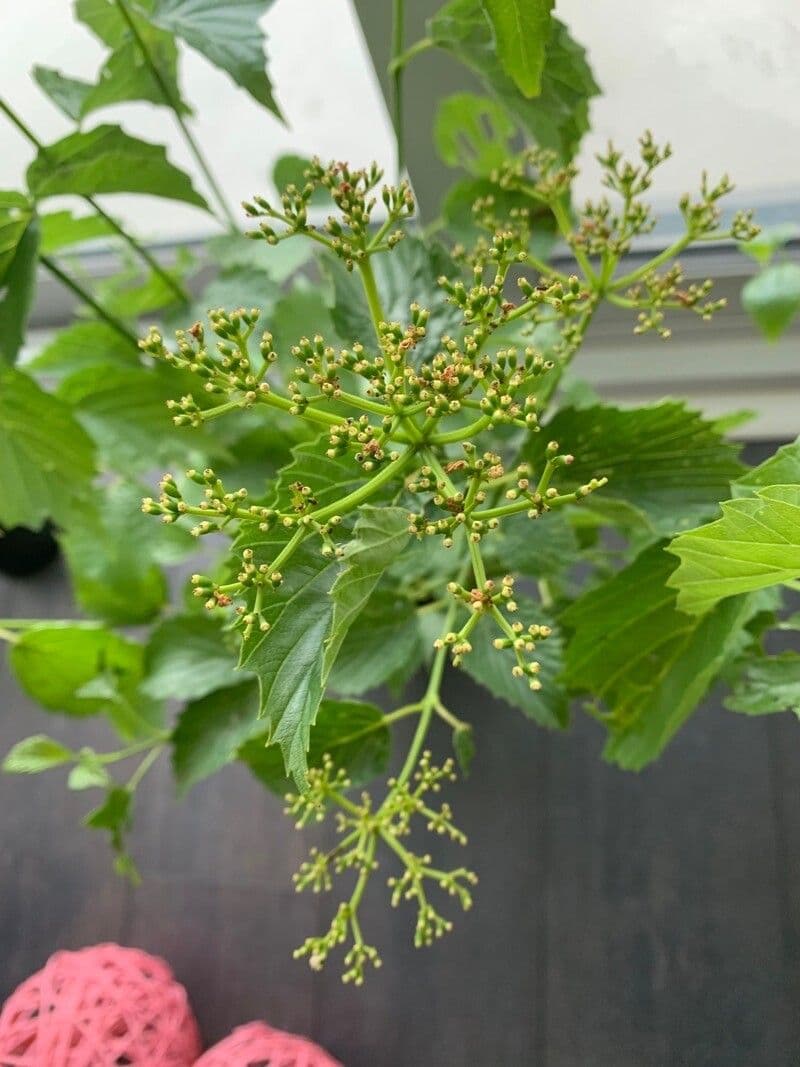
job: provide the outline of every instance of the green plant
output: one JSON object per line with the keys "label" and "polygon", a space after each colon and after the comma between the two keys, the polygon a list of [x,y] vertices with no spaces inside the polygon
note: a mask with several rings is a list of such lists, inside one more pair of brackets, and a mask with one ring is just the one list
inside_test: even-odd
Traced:
{"label": "green plant", "polygon": [[[162,323],[141,341],[142,363],[125,350],[109,388],[118,393],[126,370],[158,381],[174,423],[167,450],[123,432],[130,392],[116,408],[89,405],[88,428],[120,469],[137,456],[175,464],[135,516],[135,488],[123,481],[100,494],[90,485],[92,441],[71,430],[71,461],[48,473],[41,513],[76,515],[68,481],[82,456],[90,519],[67,527],[64,542],[81,602],[97,622],[3,620],[0,625],[19,684],[45,707],[75,716],[104,713],[123,742],[108,752],[69,748],[41,735],[20,742],[6,758],[6,771],[26,774],[65,765],[72,789],[101,789],[105,798],[86,823],[109,833],[120,871],[136,877],[126,846],[136,789],[154,761],[168,749],[181,792],[237,759],[286,801],[288,813],[301,828],[331,818],[340,837],[331,850],[314,849],[295,877],[298,890],[328,891],[342,874],[350,883],[326,933],[311,936],[297,952],[317,968],[344,945],[344,978],[359,983],[380,957],[361,929],[359,907],[374,872],[390,862],[390,901],[414,903],[416,945],[428,945],[451,928],[436,899],[441,890],[466,910],[477,878],[468,867],[444,869],[418,838],[423,829],[463,845],[447,798],[458,764],[466,776],[474,752],[473,726],[446,703],[442,688],[448,662],[544,728],[564,729],[574,696],[606,732],[605,759],[636,770],[656,759],[717,678],[733,682],[732,708],[753,713],[797,705],[797,659],[762,656],[764,634],[782,620],[780,590],[800,575],[796,541],[798,444],[748,472],[718,423],[673,400],[628,410],[601,403],[571,373],[598,306],[606,301],[631,315],[633,331],[669,337],[672,313],[716,314],[710,283],[686,284],[676,257],[695,241],[752,239],[757,231],[747,214],[722,222],[721,201],[731,184],[703,179],[699,196],[680,201],[686,231],[673,245],[636,267],[625,263],[632,244],[655,223],[647,198],[654,171],[670,154],[647,134],[630,162],[611,146],[599,159],[608,195],[575,210],[571,158],[587,123],[588,98],[596,89],[582,53],[544,4],[515,3],[542,30],[539,50],[518,57],[508,46],[503,5],[452,0],[431,21],[431,37],[403,53],[402,2],[396,5],[394,73],[424,48],[446,47],[480,72],[491,96],[444,101],[436,130],[442,156],[469,172],[443,206],[443,226],[460,240],[451,250],[414,230],[414,200],[406,180],[384,186],[380,169],[284,161],[289,180],[277,200],[258,196],[243,206],[255,229],[215,244],[221,262],[297,264],[286,248],[313,247],[330,301],[302,278],[284,295],[274,286],[264,307],[240,270],[206,295],[207,316],[186,308],[174,343]],[[187,603],[159,619],[165,599],[160,564],[187,553],[207,534],[224,534],[230,545],[193,576]],[[428,677],[421,697],[385,712],[362,696],[380,686],[399,691],[422,668]],[[389,771],[394,725],[412,722],[412,736],[384,790],[365,790]],[[453,753],[436,762],[426,746],[437,718],[452,729]],[[18,413],[37,386],[18,373],[9,409]],[[157,618],[145,641],[134,641],[112,627]],[[547,261],[555,233],[575,259],[565,270]],[[77,407],[92,384],[76,370],[66,393]],[[37,473],[50,453],[38,439],[27,464]],[[169,698],[184,702],[175,724],[165,717]],[[111,772],[130,758],[138,762],[126,781]],[[518,151],[512,142],[520,130],[538,143]],[[704,527],[731,495],[723,520]],[[63,347],[39,366],[68,360]]]}

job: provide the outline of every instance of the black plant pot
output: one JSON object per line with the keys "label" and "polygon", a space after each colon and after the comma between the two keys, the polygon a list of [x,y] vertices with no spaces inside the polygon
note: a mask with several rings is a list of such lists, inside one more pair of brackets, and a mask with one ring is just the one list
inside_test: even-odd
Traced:
{"label": "black plant pot", "polygon": [[34,574],[48,566],[58,555],[59,547],[54,535],[54,525],[48,521],[38,530],[32,530],[25,527],[16,527],[7,531],[0,527],[0,572],[16,577],[24,577]]}

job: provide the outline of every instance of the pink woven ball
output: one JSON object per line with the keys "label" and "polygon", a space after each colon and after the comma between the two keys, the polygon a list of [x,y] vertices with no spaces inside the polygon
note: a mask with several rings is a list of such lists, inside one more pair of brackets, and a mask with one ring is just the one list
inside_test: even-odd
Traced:
{"label": "pink woven ball", "polygon": [[0,1067],[190,1067],[202,1051],[198,1031],[184,988],[177,982],[168,966],[161,960],[138,950],[105,944],[74,952],[62,951],[52,956],[42,969],[18,987],[5,1004],[0,1015]]}
{"label": "pink woven ball", "polygon": [[332,1058],[321,1048],[307,1039],[271,1028],[262,1022],[254,1022],[238,1028],[229,1036],[207,1051],[196,1063],[194,1067],[343,1067],[340,1063]]}

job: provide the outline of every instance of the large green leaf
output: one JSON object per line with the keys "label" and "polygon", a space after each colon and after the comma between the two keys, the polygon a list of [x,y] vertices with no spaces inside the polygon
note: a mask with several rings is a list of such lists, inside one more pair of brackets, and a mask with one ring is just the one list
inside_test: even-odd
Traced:
{"label": "large green leaf", "polygon": [[137,348],[117,331],[103,322],[92,321],[74,323],[57,334],[27,365],[31,371],[45,375],[50,379],[56,377],[60,378],[88,368],[95,368],[112,365],[139,367],[139,353]]}
{"label": "large green leaf", "polygon": [[725,703],[729,709],[749,715],[757,715],[782,712],[789,710],[800,716],[800,653],[787,651],[776,656],[754,658],[749,661]]}
{"label": "large green leaf", "polygon": [[575,533],[565,514],[561,511],[547,514],[533,521],[523,514],[504,519],[498,531],[485,539],[483,553],[487,559],[495,562],[497,568],[538,578],[556,575],[574,564],[578,556],[579,548]]}
{"label": "large green leaf", "polygon": [[0,362],[14,363],[25,339],[27,323],[35,292],[40,232],[39,222],[28,206],[21,205],[14,193],[0,194]]}
{"label": "large green leaf", "polygon": [[473,175],[485,178],[507,161],[512,152],[510,143],[516,132],[516,125],[509,118],[504,108],[494,99],[467,93],[448,96],[440,103],[436,118],[434,134],[437,149],[444,162],[453,167],[462,167]]}
{"label": "large green leaf", "polygon": [[292,462],[281,469],[276,488],[275,505],[291,510],[295,494],[293,487],[296,482],[311,488],[316,507],[325,507],[351,492],[364,482],[364,472],[351,454],[330,458],[325,453],[329,447],[327,435],[323,434],[316,439],[303,442],[292,449]]}
{"label": "large green leaf", "polygon": [[780,448],[765,461],[748,471],[735,482],[733,487],[734,495],[751,495],[756,488],[777,485],[800,484],[800,437],[797,440]]}
{"label": "large green leaf", "polygon": [[800,485],[779,485],[757,489],[756,496],[723,501],[721,519],[680,535],[672,541],[668,550],[680,558],[680,565],[669,581],[678,591],[678,604],[682,610],[694,614],[706,612],[721,599],[800,578]]}
{"label": "large green leaf", "polygon": [[800,310],[800,265],[791,262],[787,262],[768,267],[747,282],[742,291],[742,303],[767,339],[773,341],[778,339],[788,327]]}
{"label": "large green leaf", "polygon": [[257,101],[271,110],[280,117],[280,111],[273,97],[271,84],[267,75],[263,33],[258,22],[272,5],[273,0],[227,0],[223,5],[217,0],[153,0],[150,18],[154,24],[179,38],[206,57],[211,63],[228,73],[235,83],[244,89]]}
{"label": "large green leaf", "polygon": [[263,734],[264,726],[258,715],[259,703],[258,687],[254,681],[246,681],[237,685],[217,690],[188,704],[181,714],[172,736],[174,773],[179,789],[183,793],[202,780],[212,775],[234,760],[239,749],[249,738]]}
{"label": "large green leaf", "polygon": [[105,193],[141,193],[186,202],[208,210],[207,201],[194,189],[190,176],[169,162],[163,146],[152,144],[131,136],[117,126],[101,125],[90,131],[73,133],[41,150],[28,169],[27,178],[32,195],[38,199],[61,195],[95,195]]}
{"label": "large green leaf", "polygon": [[668,534],[688,527],[715,513],[719,500],[730,494],[730,482],[745,471],[737,460],[738,446],[726,441],[714,423],[679,402],[667,401],[630,410],[600,405],[583,409],[567,408],[560,410],[538,435],[530,436],[524,455],[538,473],[544,465],[547,442],[557,440],[562,451],[574,455],[574,463],[559,470],[553,484],[568,489],[587,483],[592,477],[608,476],[609,484],[601,491],[602,499],[617,499],[644,512],[657,533]]}
{"label": "large green leaf", "polygon": [[557,20],[552,19],[552,31],[546,47],[540,94],[533,100],[524,96],[506,72],[499,58],[491,26],[479,0],[449,0],[429,22],[429,32],[435,43],[452,54],[475,72],[492,95],[496,97],[536,143],[554,149],[565,159],[572,158],[589,126],[589,100],[599,92],[587,62],[584,49],[571,39],[565,26]]}
{"label": "large green leaf", "polygon": [[688,616],[677,610],[675,592],[666,586],[675,564],[659,543],[643,551],[633,563],[574,602],[561,616],[561,622],[571,634],[566,648],[564,678],[571,690],[586,693],[607,705],[609,736],[603,756],[625,769],[637,770],[654,760],[698,705],[730,656],[738,650],[741,629],[758,608],[745,597],[729,601],[703,620]]}
{"label": "large green leaf", "polygon": [[[440,348],[442,335],[457,334],[462,320],[461,311],[449,302],[445,293],[438,284],[438,278],[444,274],[451,278],[457,271],[445,250],[438,244],[427,245],[417,237],[406,237],[391,253],[375,258],[374,265],[377,285],[385,314],[389,320],[407,323],[410,319],[409,307],[415,301],[430,312],[426,336],[417,344],[411,357],[417,366],[435,354]],[[358,272],[348,272],[339,261],[330,259],[324,263],[333,283],[333,306],[331,312],[335,329],[347,346],[358,340],[366,349],[374,349],[376,344],[374,328]]]}
{"label": "large green leaf", "polygon": [[108,630],[92,624],[43,624],[22,633],[19,639],[11,648],[9,658],[10,667],[25,692],[46,709],[76,716],[94,715],[106,709],[109,702],[104,696],[86,694],[85,687],[100,675],[108,675],[116,678],[121,689],[130,691],[140,678],[143,658],[141,646],[128,641]]}
{"label": "large green leaf", "polygon": [[163,699],[196,700],[212,692],[241,682],[241,674],[235,675],[236,657],[229,634],[224,633],[217,622],[205,616],[187,615],[164,620],[155,630],[148,641],[145,654],[145,680],[141,689],[152,696]]}
{"label": "large green leaf", "polygon": [[528,624],[534,623],[548,625],[553,629],[551,636],[537,644],[534,658],[540,663],[541,669],[538,677],[542,687],[539,691],[531,690],[527,680],[515,678],[511,672],[517,661],[512,650],[495,650],[492,642],[500,633],[490,620],[482,621],[471,636],[472,651],[463,657],[461,666],[475,681],[486,688],[495,696],[515,708],[540,725],[553,728],[564,728],[569,722],[568,698],[559,677],[562,669],[563,643],[558,627],[541,605],[528,596],[518,596],[519,619]]}
{"label": "large green leaf", "polygon": [[75,217],[70,210],[63,210],[40,216],[41,234],[41,250],[43,254],[49,255],[65,248],[114,235],[115,231],[109,222],[100,215],[94,214]]}
{"label": "large green leaf", "polygon": [[546,47],[552,27],[551,11],[556,0],[482,0],[482,5],[493,28],[497,49],[497,55],[506,74],[512,79],[525,97],[536,97],[541,91],[541,85],[546,55]]}
{"label": "large green leaf", "polygon": [[77,501],[87,495],[94,473],[94,454],[92,442],[62,401],[44,392],[25,373],[0,369],[0,470],[2,474],[0,485],[0,523],[8,528],[20,525],[38,529],[47,518],[67,523]]}
{"label": "large green leaf", "polygon": [[330,635],[326,642],[323,678],[327,677],[337,657],[346,634],[367,603],[385,569],[395,560],[409,540],[408,511],[402,508],[364,506],[359,510],[359,517],[355,525],[353,540],[345,547],[344,566],[331,590],[331,596],[335,605]]}
{"label": "large green leaf", "polygon": [[414,605],[408,598],[389,587],[378,586],[344,638],[329,676],[329,686],[342,696],[360,695],[401,675],[406,682],[421,664],[424,656],[424,648]]}
{"label": "large green leaf", "polygon": [[59,110],[75,123],[80,122],[84,102],[93,89],[92,83],[79,79],[70,77],[55,69],[35,64],[31,73],[33,78],[45,94]]}
{"label": "large green leaf", "polygon": [[[308,759],[310,767],[319,767],[325,754],[330,755],[336,767],[345,769],[354,787],[359,787],[387,770],[391,737],[380,710],[369,703],[327,701],[322,702],[311,738]],[[274,746],[266,746],[263,740],[256,738],[245,743],[239,751],[239,757],[260,781],[278,795],[284,795],[289,787],[282,759]]]}

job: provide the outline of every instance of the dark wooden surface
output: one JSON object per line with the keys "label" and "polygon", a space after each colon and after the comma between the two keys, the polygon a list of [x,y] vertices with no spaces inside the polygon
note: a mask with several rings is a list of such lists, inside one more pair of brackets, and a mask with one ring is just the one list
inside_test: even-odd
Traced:
{"label": "dark wooden surface", "polygon": [[[435,949],[416,952],[410,945],[411,915],[386,908],[385,890],[377,878],[363,920],[386,962],[361,991],[343,987],[334,970],[319,977],[291,958],[291,949],[324,921],[331,900],[294,895],[289,878],[307,844],[282,815],[280,806],[239,768],[231,768],[175,804],[166,766],[154,771],[143,787],[133,845],[145,879],[134,891],[114,878],[103,840],[76,827],[89,798],[67,794],[58,771],[32,779],[0,779],[0,995],[5,995],[54,950],[112,938],[166,956],[187,986],[208,1041],[255,1017],[314,1035],[349,1067],[517,1067],[781,1067],[800,1063],[800,729],[790,716],[751,722],[710,704],[691,721],[659,765],[637,778],[601,764],[597,730],[585,722],[564,738],[544,735],[507,707],[487,700],[460,677],[448,682],[450,705],[475,722],[479,751],[471,782],[452,796],[459,822],[470,834],[469,856],[481,875],[475,907]],[[0,684],[0,750],[40,730],[81,744],[98,737],[100,724],[74,724],[41,712],[22,696],[4,668]],[[71,613],[63,575],[58,566],[30,581],[0,580],[0,615],[58,617]]]}

